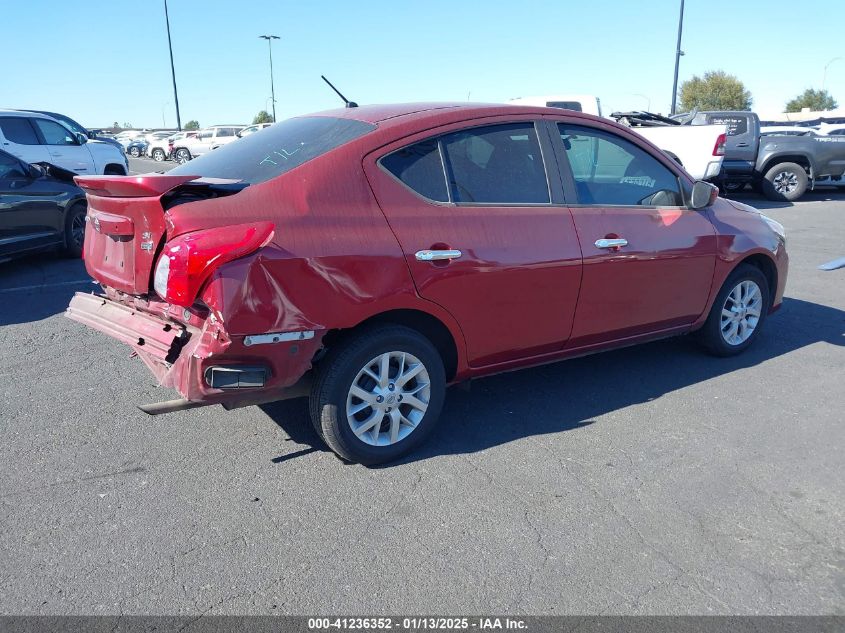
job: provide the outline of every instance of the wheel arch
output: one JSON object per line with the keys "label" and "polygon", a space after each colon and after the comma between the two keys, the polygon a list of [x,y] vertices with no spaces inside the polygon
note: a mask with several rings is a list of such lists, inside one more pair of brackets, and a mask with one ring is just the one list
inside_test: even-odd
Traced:
{"label": "wheel arch", "polygon": [[127,175],[126,170],[124,166],[116,163],[107,163],[104,168],[104,175]]}
{"label": "wheel arch", "polygon": [[772,304],[777,290],[778,278],[778,272],[777,267],[773,259],[767,255],[762,253],[754,253],[738,261],[731,272],[743,264],[747,264],[753,266],[762,272],[766,279],[769,289],[769,308]]}
{"label": "wheel arch", "polygon": [[803,154],[783,154],[770,157],[767,159],[760,170],[760,176],[763,177],[775,166],[782,163],[793,163],[801,165],[806,171],[809,178],[814,171],[814,166],[811,158]]}
{"label": "wheel arch", "polygon": [[423,310],[412,308],[397,308],[372,315],[350,328],[335,329],[328,331],[323,340],[325,348],[330,348],[364,328],[385,324],[405,326],[418,332],[427,338],[437,350],[443,361],[447,382],[453,381],[457,375],[462,361],[455,335],[441,319]]}

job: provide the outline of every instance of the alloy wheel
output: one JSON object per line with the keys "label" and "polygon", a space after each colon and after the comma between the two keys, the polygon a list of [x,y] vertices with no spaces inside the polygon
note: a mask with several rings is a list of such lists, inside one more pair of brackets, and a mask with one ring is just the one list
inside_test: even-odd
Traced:
{"label": "alloy wheel", "polygon": [[71,219],[71,237],[76,247],[81,248],[84,241],[86,213],[78,213]]}
{"label": "alloy wheel", "polygon": [[431,387],[429,373],[421,361],[410,353],[399,351],[390,351],[375,357],[360,370],[353,380],[346,399],[346,415],[349,426],[358,439],[372,446],[387,446],[395,444],[411,434],[424,417],[431,399]]}
{"label": "alloy wheel", "polygon": [[790,171],[779,172],[773,179],[772,183],[776,191],[780,194],[786,194],[791,193],[797,189],[798,185],[798,178],[796,174]]}
{"label": "alloy wheel", "polygon": [[726,343],[733,346],[740,345],[749,339],[759,323],[762,309],[762,293],[759,286],[752,280],[743,280],[736,285],[727,296],[721,312],[720,325],[721,334]]}

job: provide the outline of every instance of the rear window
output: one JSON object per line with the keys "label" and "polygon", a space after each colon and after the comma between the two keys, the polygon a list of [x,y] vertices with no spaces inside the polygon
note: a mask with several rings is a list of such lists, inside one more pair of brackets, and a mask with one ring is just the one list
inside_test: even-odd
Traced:
{"label": "rear window", "polygon": [[576,101],[550,101],[546,102],[546,106],[556,108],[569,110],[574,111],[581,112],[583,111],[581,103]]}
{"label": "rear window", "polygon": [[744,134],[748,131],[747,122],[747,118],[742,116],[718,115],[709,115],[708,120],[710,124],[718,124],[727,126],[727,136],[734,136]]}
{"label": "rear window", "polygon": [[281,175],[308,161],[376,129],[374,125],[356,120],[327,117],[304,117],[285,120],[267,128],[260,134],[251,134],[171,170],[168,174],[197,175],[208,178],[236,179],[251,184],[261,183]]}

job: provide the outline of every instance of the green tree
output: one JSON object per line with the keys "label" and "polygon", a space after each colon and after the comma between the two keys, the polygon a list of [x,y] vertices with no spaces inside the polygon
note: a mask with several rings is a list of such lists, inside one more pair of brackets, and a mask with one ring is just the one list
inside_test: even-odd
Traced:
{"label": "green tree", "polygon": [[265,123],[274,123],[272,116],[266,111],[262,110],[255,116],[252,123],[254,124]]}
{"label": "green tree", "polygon": [[688,111],[697,108],[701,110],[750,110],[752,102],[752,96],[739,79],[720,70],[707,72],[701,77],[695,75],[681,85],[679,96],[681,110]]}
{"label": "green tree", "polygon": [[808,88],[800,95],[789,101],[786,105],[786,112],[799,112],[804,108],[809,108],[810,111],[819,111],[830,110],[838,107],[836,100],[825,90],[817,90]]}
{"label": "green tree", "polygon": [[199,130],[200,126],[198,121],[196,120],[189,120],[183,127],[184,130]]}

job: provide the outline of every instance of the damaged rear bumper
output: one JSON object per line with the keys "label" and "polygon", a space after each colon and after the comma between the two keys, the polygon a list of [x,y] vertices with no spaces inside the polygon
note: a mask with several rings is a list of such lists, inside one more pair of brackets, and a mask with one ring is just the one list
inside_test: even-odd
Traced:
{"label": "damaged rear bumper", "polygon": [[[162,386],[173,388],[181,394],[181,399],[141,407],[146,413],[155,414],[214,404],[223,404],[227,409],[306,395],[310,376],[311,360],[321,345],[322,334],[308,338],[296,337],[270,345],[253,345],[245,336],[231,337],[214,317],[204,320],[199,327],[180,323],[161,315],[99,295],[76,293],[66,312],[67,317],[129,345],[154,374]],[[218,388],[219,382],[211,378],[221,370],[235,373],[243,369],[255,374],[255,368],[262,368],[262,384],[229,382],[226,388]]]}

